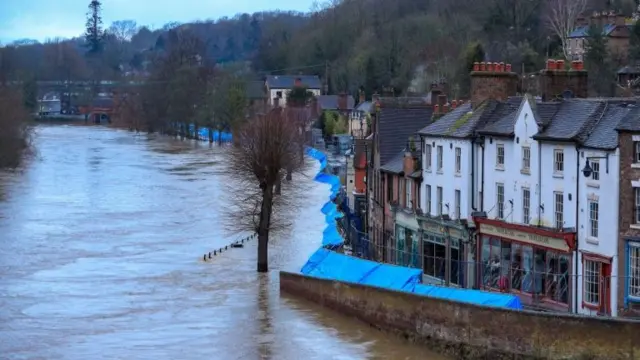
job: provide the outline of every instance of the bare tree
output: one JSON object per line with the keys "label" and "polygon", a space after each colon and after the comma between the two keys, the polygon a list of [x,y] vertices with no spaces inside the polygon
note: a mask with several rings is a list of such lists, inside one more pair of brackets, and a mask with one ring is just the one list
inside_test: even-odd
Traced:
{"label": "bare tree", "polygon": [[586,10],[587,0],[549,0],[547,12],[547,22],[550,29],[558,36],[561,41],[563,53],[566,59],[569,59],[568,48],[568,37],[576,25],[576,21],[581,14]]}
{"label": "bare tree", "polygon": [[257,272],[268,272],[268,245],[271,232],[288,226],[286,219],[279,210],[288,209],[294,205],[293,198],[300,199],[295,194],[295,185],[290,182],[285,184],[280,195],[278,189],[288,170],[300,172],[304,166],[298,149],[303,139],[303,127],[308,114],[307,109],[277,108],[256,116],[239,127],[234,135],[236,144],[230,147],[226,158],[229,174],[233,175],[235,183],[239,190],[235,192],[231,210],[227,214],[231,225],[236,231],[241,228],[258,234],[258,249]]}
{"label": "bare tree", "polygon": [[119,42],[130,41],[133,36],[138,32],[138,28],[137,23],[133,20],[119,20],[113,22],[109,28],[108,32],[114,35]]}

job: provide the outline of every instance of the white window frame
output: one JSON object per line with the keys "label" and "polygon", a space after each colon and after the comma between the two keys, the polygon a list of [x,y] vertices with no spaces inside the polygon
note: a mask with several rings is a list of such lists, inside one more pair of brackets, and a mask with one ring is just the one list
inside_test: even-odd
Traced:
{"label": "white window frame", "polygon": [[496,210],[497,218],[500,219],[504,219],[504,215],[505,215],[504,211],[505,193],[505,188],[503,183],[496,183]]}
{"label": "white window frame", "polygon": [[441,187],[437,187],[437,215],[439,216],[443,215],[443,188]]}
{"label": "white window frame", "polygon": [[412,191],[413,185],[413,181],[409,179],[405,179],[405,207],[408,208],[412,209],[414,204],[413,205]]}
{"label": "white window frame", "polygon": [[[583,302],[595,307],[600,307],[602,302],[601,273],[602,275],[602,263],[583,257]],[[589,291],[590,285],[595,285],[596,292]]]}
{"label": "white window frame", "polygon": [[456,147],[455,150],[455,171],[457,175],[461,174],[461,149],[460,147]]}
{"label": "white window frame", "polygon": [[432,163],[432,149],[430,144],[426,144],[425,147],[425,171],[431,171]]}
{"label": "white window frame", "polygon": [[505,149],[504,144],[496,144],[496,168],[503,169],[504,169],[505,161]]}
{"label": "white window frame", "polygon": [[425,196],[426,202],[425,207],[425,213],[430,215],[431,213],[431,185],[428,185],[428,183],[425,187]]}
{"label": "white window frame", "polygon": [[600,163],[597,161],[592,161],[590,165],[592,169],[591,180],[595,181],[599,181],[600,179]]}
{"label": "white window frame", "polygon": [[640,141],[634,141],[634,157],[633,162],[637,164],[638,163],[640,163]]}
{"label": "white window frame", "polygon": [[443,168],[443,146],[439,145],[438,147],[437,145],[437,170],[438,172],[442,172]]}
{"label": "white window frame", "polygon": [[556,229],[562,229],[564,226],[564,192],[554,192],[554,224]]}
{"label": "white window frame", "polygon": [[589,203],[589,237],[597,239],[598,237],[598,233],[599,229],[598,225],[599,215],[599,204],[597,200],[590,200]]}
{"label": "white window frame", "polygon": [[629,276],[627,280],[627,284],[628,292],[627,297],[639,301],[640,301],[640,243],[636,242],[627,242],[628,250],[628,261],[627,263]]}
{"label": "white window frame", "polygon": [[564,151],[561,149],[554,149],[553,156],[553,166],[554,174],[557,175],[562,175],[564,172]]}
{"label": "white window frame", "polygon": [[531,192],[529,188],[522,188],[522,210],[523,218],[522,220],[524,224],[529,224],[531,220],[530,215]]}
{"label": "white window frame", "polygon": [[523,146],[522,149],[522,171],[527,172],[531,171],[530,170],[531,152],[531,150],[529,146]]}
{"label": "white window frame", "polygon": [[454,206],[455,215],[454,213],[455,219],[461,219],[461,191],[457,189],[456,189],[454,195],[455,208]]}
{"label": "white window frame", "polygon": [[639,225],[640,223],[640,188],[635,186],[634,191],[635,204],[634,211],[634,224]]}

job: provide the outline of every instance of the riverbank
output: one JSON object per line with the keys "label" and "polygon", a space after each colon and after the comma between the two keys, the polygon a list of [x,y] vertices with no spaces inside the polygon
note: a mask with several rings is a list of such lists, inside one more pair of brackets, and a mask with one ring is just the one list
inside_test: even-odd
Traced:
{"label": "riverbank", "polygon": [[376,328],[397,334],[448,356],[463,360],[477,360],[484,359],[501,360],[530,359],[621,360],[640,359],[640,322],[598,317],[586,317],[569,314],[544,313],[488,307],[443,300],[369,286],[316,278],[287,272],[280,272],[280,290],[320,304],[343,314],[357,318]]}

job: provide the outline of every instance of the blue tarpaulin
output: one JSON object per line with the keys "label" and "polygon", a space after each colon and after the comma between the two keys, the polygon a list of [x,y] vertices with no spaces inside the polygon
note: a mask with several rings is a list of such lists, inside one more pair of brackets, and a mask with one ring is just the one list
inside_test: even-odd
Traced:
{"label": "blue tarpaulin", "polygon": [[495,293],[477,290],[444,287],[419,284],[414,288],[414,293],[430,297],[479,305],[506,308],[519,310],[523,308],[518,296],[510,294]]}
{"label": "blue tarpaulin", "polygon": [[[209,128],[205,127],[198,127],[197,138],[202,141],[209,141],[210,139],[209,135],[212,134],[213,141],[232,142],[232,134],[227,132],[222,132],[214,130],[210,130]],[[191,136],[196,137],[195,128],[194,124],[189,124],[188,131]],[[179,124],[175,122],[173,125],[176,127],[182,126]]]}
{"label": "blue tarpaulin", "polygon": [[320,169],[318,173],[314,178],[315,181],[326,184],[331,185],[331,190],[328,202],[324,204],[321,210],[322,214],[324,214],[327,225],[323,233],[322,246],[331,248],[341,246],[344,242],[344,240],[337,229],[336,219],[343,217],[344,215],[338,210],[336,205],[333,201],[337,196],[341,187],[339,177],[324,172],[327,165],[327,159],[325,154],[313,148],[308,147],[306,150],[307,155],[317,160],[320,164]]}
{"label": "blue tarpaulin", "polygon": [[304,275],[372,286],[396,290],[402,290],[411,292],[420,281],[422,274],[421,270],[379,263],[352,257],[335,252],[327,249],[321,248],[314,253],[303,267],[301,271]]}

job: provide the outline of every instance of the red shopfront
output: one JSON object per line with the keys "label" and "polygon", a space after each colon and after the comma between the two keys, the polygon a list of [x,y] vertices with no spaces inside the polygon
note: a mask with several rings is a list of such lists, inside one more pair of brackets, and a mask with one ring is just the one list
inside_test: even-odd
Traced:
{"label": "red shopfront", "polygon": [[474,218],[477,230],[478,283],[482,289],[493,291],[507,292],[519,295],[524,305],[562,311],[570,311],[571,307],[573,282],[574,277],[572,267],[576,233],[558,232],[548,229],[516,224],[485,218]]}

